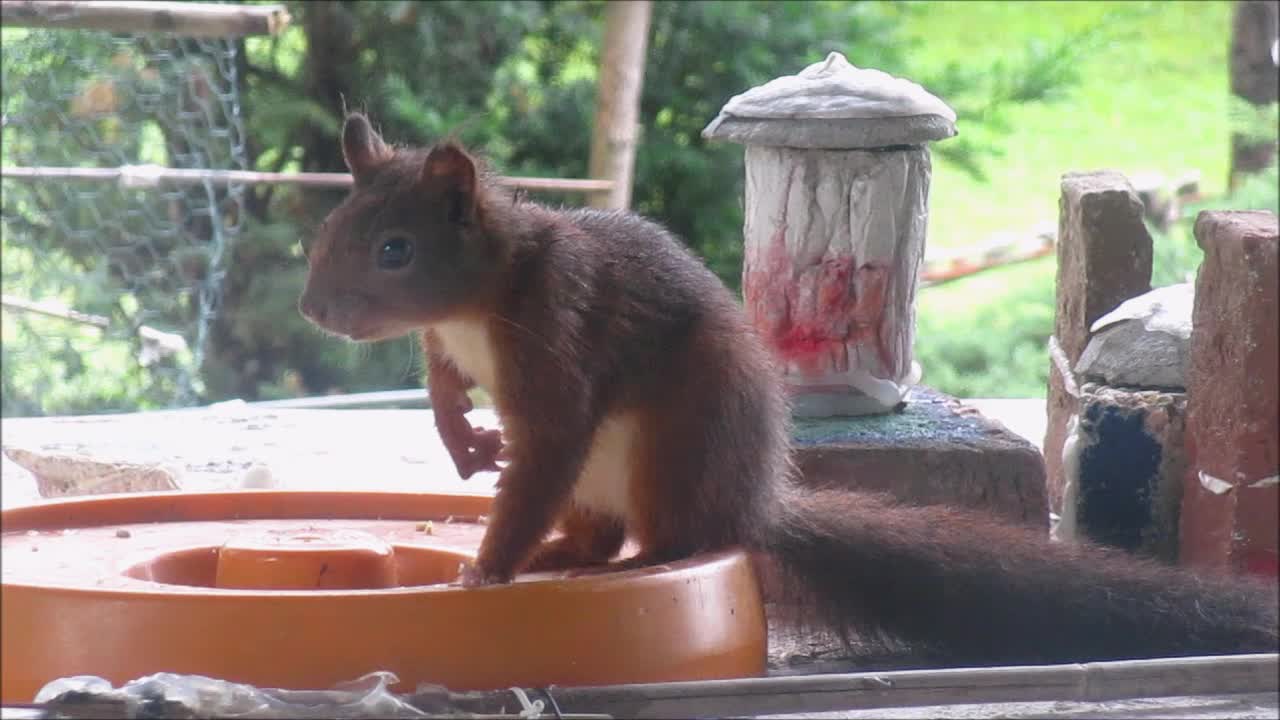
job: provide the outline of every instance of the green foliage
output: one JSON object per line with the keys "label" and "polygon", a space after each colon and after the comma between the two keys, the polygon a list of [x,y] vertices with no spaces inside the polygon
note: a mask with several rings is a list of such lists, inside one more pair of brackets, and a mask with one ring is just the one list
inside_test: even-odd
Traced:
{"label": "green foliage", "polygon": [[[447,2],[290,2],[294,24],[279,36],[246,39],[237,69],[250,166],[263,171],[342,171],[339,133],[345,109],[364,109],[392,142],[421,145],[450,134],[479,149],[505,174],[585,178],[591,138],[603,4],[599,0]],[[987,162],[999,156],[1012,113],[1020,108],[1062,100],[1080,82],[1077,61],[1103,37],[1104,17],[1046,39],[1030,37],[1014,55],[931,65],[929,46],[903,31],[937,10],[917,2],[655,2],[640,112],[641,142],[636,161],[633,206],[683,237],[731,287],[740,282],[743,174],[741,146],[705,143],[700,132],[730,97],[779,75],[792,73],[838,49],[857,64],[912,78],[956,107],[964,119],[962,136],[934,146],[938,163],[982,179]],[[294,306],[307,270],[298,245],[342,194],[280,186],[250,189],[205,361],[202,400],[268,398],[418,385],[421,360],[411,340],[356,347],[324,336],[300,318]],[[48,366],[40,379],[5,369],[5,413],[23,403],[22,412],[61,412],[72,406],[62,401],[28,402],[34,397],[53,397],[52,387],[79,388],[83,409],[149,407],[162,403],[166,386],[130,361],[127,351],[95,358],[95,372],[87,372],[85,340],[70,340],[60,351],[81,361]],[[1000,367],[966,337],[936,344],[933,339],[976,322],[1014,336],[1009,348],[1030,347],[1043,314],[1029,307],[1011,317],[974,307],[968,317],[920,313],[927,376],[943,384],[951,366],[957,383]],[[77,285],[76,309],[106,313],[140,299],[128,280],[73,261],[99,251],[64,238],[42,249],[69,262],[66,275],[30,274],[14,280],[41,298]],[[26,58],[23,73],[46,78],[50,94],[77,85],[68,57],[107,67],[117,45],[94,46],[69,33],[63,50]],[[139,132],[122,134],[115,145],[126,157],[173,162],[172,128],[143,126]],[[62,117],[42,117],[27,126],[57,131],[28,133],[22,141],[67,148]],[[23,50],[9,48],[23,36],[6,31],[6,74]],[[164,313],[165,322],[181,324],[191,309],[174,302]],[[5,336],[6,369],[26,341]],[[178,248],[154,247],[160,262],[179,262]],[[111,214],[115,200],[72,212]],[[6,79],[6,109],[22,110]],[[578,196],[547,194],[546,200],[577,204]],[[1016,361],[1031,368],[1030,351],[1014,349]],[[41,214],[33,212],[11,222],[39,223]],[[97,389],[81,388],[79,377],[96,378]],[[1019,291],[1028,299],[1041,290],[1028,285]],[[4,128],[7,163],[11,128]],[[30,352],[20,362],[33,366]]]}
{"label": "green foliage", "polygon": [[1238,96],[1231,95],[1228,102],[1229,126],[1233,133],[1239,134],[1244,140],[1251,142],[1276,142],[1277,129],[1280,125],[1280,103],[1274,102],[1263,105],[1256,105]]}
{"label": "green foliage", "polygon": [[[400,3],[348,3],[296,6],[308,35],[295,75],[289,76],[288,62],[259,47],[251,53],[247,105],[251,136],[264,139],[259,168],[296,157],[304,169],[341,170],[337,138],[342,106],[319,97],[316,77],[337,77],[342,101],[368,111],[390,141],[424,144],[451,133],[480,149],[499,170],[510,175],[585,178],[591,141],[603,3],[597,2],[513,3],[429,3],[406,10]],[[857,63],[911,77],[910,43],[902,40],[897,28],[920,13],[915,4],[891,2],[701,2],[655,3],[640,111],[641,145],[636,159],[633,206],[683,237],[731,287],[740,283],[743,175],[741,146],[705,143],[700,132],[732,95],[842,50]],[[277,306],[291,315],[255,324],[256,332],[232,322],[232,346],[258,349],[259,381],[235,386],[211,377],[210,386],[244,396],[288,390],[281,374],[295,373],[309,393],[417,384],[418,378],[402,369],[411,351],[402,342],[366,348],[362,363],[353,366],[340,343],[317,336],[286,306],[258,297],[255,315]],[[1028,63],[1006,62],[925,80],[927,86],[944,97],[961,96],[982,112],[969,123],[975,129],[999,120],[1006,108],[1020,103],[1051,100],[1072,81],[1065,69],[1075,56],[1062,44],[1027,47]],[[338,197],[277,189],[271,207],[297,206],[296,218],[266,212],[274,222],[297,222],[301,236]],[[293,293],[305,269],[278,256],[270,292]],[[987,141],[952,154],[976,168],[997,149],[997,133],[987,133]],[[336,25],[352,39],[322,56],[313,52],[319,30]],[[282,108],[289,97],[312,104],[292,118],[279,111],[260,118],[258,110],[266,99]],[[293,351],[263,351],[272,338],[288,336]],[[583,199],[567,194],[545,194],[543,200],[573,204]],[[328,112],[328,122],[307,121],[310,112]],[[244,368],[244,357],[236,354],[226,365]],[[358,65],[359,72],[349,70],[343,46]],[[237,265],[263,263],[262,257],[237,259]],[[282,96],[256,94],[271,86]],[[293,48],[287,35],[278,45]],[[276,240],[254,241],[274,248]]]}
{"label": "green foliage", "polygon": [[942,285],[923,289],[918,298],[915,355],[923,370],[922,382],[957,397],[1044,397],[1048,374],[1047,341],[1053,329],[1055,262],[1050,256],[1023,265],[1004,267]]}
{"label": "green foliage", "polygon": [[[916,72],[910,61],[915,44],[904,39],[898,29],[924,12],[918,4],[889,2],[759,3],[755,2],[655,3],[641,106],[642,142],[636,160],[633,206],[637,211],[658,219],[687,241],[730,286],[740,283],[743,175],[742,147],[728,143],[708,144],[700,133],[729,98],[749,88],[822,59],[830,49],[843,51],[854,63],[913,78],[954,105],[965,118],[965,135],[934,147],[938,157],[982,178],[983,163],[1000,152],[1000,138],[1009,108],[1029,103],[1058,101],[1078,80],[1072,69],[1078,57],[1096,43],[1100,25],[1093,25],[1053,43],[1029,40],[1020,60],[999,59],[984,65],[952,63],[939,70]],[[508,143],[519,147],[503,156],[510,171],[518,174],[584,176],[589,152],[595,89],[593,73],[573,83],[558,77],[543,91],[523,84],[526,77],[510,71],[498,93],[526,111],[519,126],[506,134]],[[555,78],[554,69],[566,63],[567,49],[559,54],[542,51],[517,59],[513,68],[531,68],[530,77]],[[547,18],[548,26],[557,28],[564,18],[558,13]]]}
{"label": "green foliage", "polygon": [[1200,212],[1208,210],[1267,210],[1280,215],[1280,169],[1274,162],[1268,169],[1249,176],[1233,191],[1228,194],[1188,205],[1183,208],[1178,221],[1164,234],[1152,229],[1154,248],[1152,286],[1156,287],[1195,280],[1195,274],[1204,256],[1194,238],[1194,223]]}
{"label": "green foliage", "polygon": [[[924,371],[923,382],[958,397],[1045,397],[1049,370],[1046,343],[1053,329],[1055,307],[1054,290],[1056,264],[1051,256],[1022,265],[1003,268],[952,283],[922,290],[919,298],[916,356]],[[1149,227],[1153,238],[1153,287],[1193,281],[1203,256],[1194,238],[1194,222],[1199,213],[1206,210],[1267,210],[1280,214],[1280,170],[1276,164],[1250,177],[1233,192],[1184,207],[1178,221],[1165,234]]]}
{"label": "green foliage", "polygon": [[[107,329],[5,311],[3,412],[9,414],[131,409],[170,406],[179,398],[194,398],[202,389],[192,351],[153,359],[139,331],[143,327],[184,333],[190,346],[199,318],[208,316],[202,301],[219,269],[212,261],[221,244],[211,242],[218,228],[236,223],[238,191],[197,187],[152,191],[111,183],[4,181],[3,195],[3,278],[6,294],[29,300],[55,301],[107,321]],[[236,134],[218,98],[227,56],[196,42],[159,36],[137,41],[108,34],[5,29],[3,160],[11,165],[102,167],[156,163],[182,168],[209,166],[231,167]],[[195,116],[228,132],[223,137],[201,132]]]}

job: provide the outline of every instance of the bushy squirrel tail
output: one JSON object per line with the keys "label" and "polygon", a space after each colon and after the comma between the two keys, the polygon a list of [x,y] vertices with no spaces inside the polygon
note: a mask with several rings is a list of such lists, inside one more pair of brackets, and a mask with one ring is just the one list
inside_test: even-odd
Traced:
{"label": "bushy squirrel tail", "polygon": [[1099,546],[1051,541],[1047,534],[1016,526],[989,515],[945,507],[905,505],[879,495],[848,491],[796,489],[779,507],[758,544],[784,586],[815,614],[814,620],[845,639],[888,635],[936,651],[953,663],[972,665],[1035,664],[1277,651],[1280,647],[1280,602],[1275,584],[1243,578],[1210,577]]}

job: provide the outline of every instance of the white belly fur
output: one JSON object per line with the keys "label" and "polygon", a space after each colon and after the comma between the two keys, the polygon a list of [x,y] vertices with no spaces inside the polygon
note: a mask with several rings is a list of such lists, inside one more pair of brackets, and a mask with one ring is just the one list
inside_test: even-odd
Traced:
{"label": "white belly fur", "polygon": [[631,507],[630,488],[636,418],[630,415],[613,415],[606,419],[597,429],[585,463],[573,490],[573,502],[582,508],[628,521]]}
{"label": "white belly fur", "polygon": [[433,330],[443,346],[445,353],[457,368],[472,379],[483,389],[491,395],[496,394],[496,356],[488,328],[482,320],[447,320],[433,326]]}
{"label": "white belly fur", "polygon": [[[597,429],[572,495],[573,502],[582,508],[628,521],[631,507],[630,486],[636,417],[625,414],[609,416]],[[496,392],[497,373],[494,347],[488,329],[481,320],[454,320],[440,323],[432,328],[443,346],[445,353],[458,369],[492,395]],[[548,408],[547,421],[554,421],[554,409]]]}

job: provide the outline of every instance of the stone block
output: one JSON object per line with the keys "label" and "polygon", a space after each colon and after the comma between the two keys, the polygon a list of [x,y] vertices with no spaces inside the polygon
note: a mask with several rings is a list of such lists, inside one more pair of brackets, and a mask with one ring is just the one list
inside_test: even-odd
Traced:
{"label": "stone block", "polygon": [[1280,340],[1276,317],[1280,317],[1280,238],[1275,214],[1268,212],[1204,212],[1198,216],[1194,232],[1205,257],[1197,275],[1188,387],[1187,451],[1189,465],[1185,480],[1181,532],[1181,560],[1189,565],[1277,575],[1277,516],[1280,509],[1280,382]]}
{"label": "stone block", "polygon": [[1056,288],[1055,348],[1050,351],[1058,360],[1051,362],[1047,404],[1047,429],[1043,447],[1050,506],[1060,513],[1063,493],[1062,452],[1068,423],[1079,411],[1074,378],[1064,376],[1059,367],[1074,368],[1087,344],[1093,323],[1128,299],[1151,290],[1152,240],[1143,221],[1143,205],[1127,179],[1113,170],[1088,173],[1065,173],[1061,183]]}
{"label": "stone block", "polygon": [[1089,383],[1081,387],[1080,401],[1081,411],[1069,431],[1064,447],[1064,495],[1054,535],[1063,540],[1084,539],[1173,563],[1178,557],[1179,510],[1186,467],[1184,435],[1186,396],[1180,392],[1122,389]]}
{"label": "stone block", "polygon": [[1048,531],[1048,515],[1043,462],[1039,451],[1029,442],[949,396],[923,386],[913,387],[900,412],[885,415],[836,418],[798,418],[794,433],[796,459],[804,484],[813,487],[836,487],[885,492],[905,502],[920,504],[941,504],[989,511],[1010,521]]}

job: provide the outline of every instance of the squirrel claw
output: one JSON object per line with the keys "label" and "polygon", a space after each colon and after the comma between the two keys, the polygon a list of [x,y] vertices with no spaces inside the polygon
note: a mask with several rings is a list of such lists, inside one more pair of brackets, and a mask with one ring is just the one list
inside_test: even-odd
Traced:
{"label": "squirrel claw", "polygon": [[499,584],[504,584],[508,581],[495,574],[483,572],[475,563],[462,563],[459,570],[458,584],[465,588],[474,588]]}

